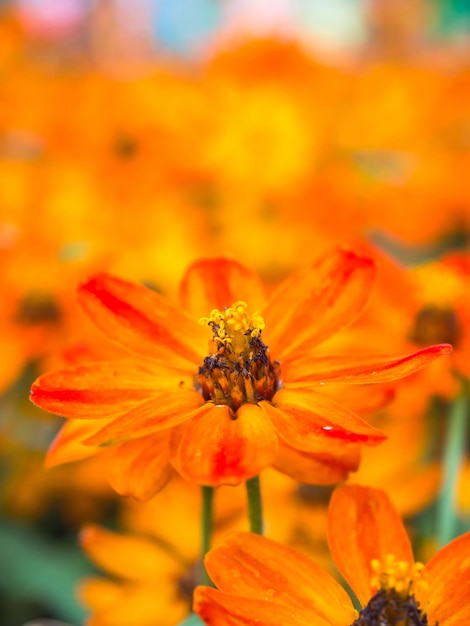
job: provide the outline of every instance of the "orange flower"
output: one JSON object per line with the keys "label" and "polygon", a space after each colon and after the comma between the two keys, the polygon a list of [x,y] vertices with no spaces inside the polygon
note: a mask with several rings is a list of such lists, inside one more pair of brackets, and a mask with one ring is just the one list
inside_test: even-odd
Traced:
{"label": "orange flower", "polygon": [[173,466],[186,480],[204,485],[239,484],[270,466],[318,485],[339,482],[359,463],[359,444],[376,444],[385,438],[380,432],[320,391],[322,383],[360,384],[389,381],[409,374],[452,349],[446,344],[430,347],[404,357],[315,357],[315,347],[355,318],[367,302],[374,275],[373,261],[340,248],[329,253],[308,268],[294,274],[281,284],[266,304],[257,276],[237,262],[224,259],[200,260],[189,268],[181,284],[181,309],[149,289],[101,273],[79,287],[79,298],[85,311],[103,332],[139,357],[129,361],[100,363],[69,368],[40,377],[32,387],[32,401],[43,408],[75,419],[66,424],[52,448],[50,464],[77,459],[91,446],[113,446],[108,464],[116,491],[147,500],[167,482]]}
{"label": "orange flower", "polygon": [[81,600],[91,609],[92,614],[86,622],[87,626],[128,626],[134,624],[141,626],[151,626],[155,624],[162,626],[175,626],[189,613],[190,603],[191,581],[184,578],[188,573],[191,563],[187,563],[181,555],[167,551],[153,538],[119,534],[94,525],[89,525],[82,531],[80,539],[82,546],[90,558],[98,565],[113,575],[113,579],[95,577],[82,582],[79,592]]}
{"label": "orange flower", "polygon": [[329,545],[337,566],[357,596],[363,607],[358,616],[345,590],[328,574],[313,562],[289,548],[262,537],[245,533],[234,534],[223,546],[210,552],[206,558],[206,567],[212,579],[220,590],[199,586],[195,592],[195,610],[208,625],[227,626],[312,626],[368,626],[382,624],[389,626],[408,624],[415,626],[463,626],[470,621],[470,533],[465,534],[444,547],[424,566],[414,561],[411,545],[402,522],[385,492],[371,488],[349,485],[337,489],[333,495],[329,511]]}

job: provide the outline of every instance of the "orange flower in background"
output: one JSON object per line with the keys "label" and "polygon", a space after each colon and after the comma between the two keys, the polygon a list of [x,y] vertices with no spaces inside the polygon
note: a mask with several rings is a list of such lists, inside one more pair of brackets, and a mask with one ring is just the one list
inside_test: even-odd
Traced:
{"label": "orange flower in background", "polygon": [[82,582],[79,591],[80,600],[92,611],[92,615],[85,622],[87,626],[128,626],[133,623],[142,626],[175,626],[189,613],[192,587],[191,581],[183,579],[192,564],[186,562],[183,556],[177,553],[172,553],[152,538],[140,537],[115,533],[94,525],[89,525],[82,531],[80,539],[83,549],[93,561],[112,575],[113,579],[95,577]]}
{"label": "orange flower in background", "polygon": [[79,288],[79,299],[84,309],[98,327],[112,339],[138,356],[132,360],[92,364],[69,368],[40,377],[32,387],[32,401],[46,410],[73,418],[62,429],[49,455],[49,464],[74,460],[101,446],[109,447],[107,465],[117,492],[146,499],[161,489],[175,468],[187,481],[208,485],[237,484],[256,475],[270,465],[296,478],[300,474],[314,484],[329,484],[344,479],[359,463],[359,444],[377,444],[385,435],[320,391],[323,383],[360,384],[386,382],[409,374],[452,349],[448,344],[433,346],[403,357],[316,357],[315,348],[355,318],[366,304],[374,278],[373,261],[340,248],[325,255],[307,269],[297,272],[280,285],[266,304],[257,276],[237,262],[224,259],[202,260],[190,266],[181,283],[180,308],[148,289],[105,274],[96,275]]}
{"label": "orange flower in background", "polygon": [[363,606],[359,614],[355,610],[346,592],[335,580],[312,561],[289,548],[257,535],[242,533],[231,536],[223,546],[210,552],[206,558],[206,568],[219,590],[201,586],[196,589],[194,608],[207,625],[228,626],[312,626],[356,626],[412,624],[416,626],[464,626],[470,621],[470,533],[461,536],[440,550],[425,566],[414,561],[411,545],[403,524],[384,491],[349,484],[338,489],[333,494],[329,511],[329,545],[337,566]]}

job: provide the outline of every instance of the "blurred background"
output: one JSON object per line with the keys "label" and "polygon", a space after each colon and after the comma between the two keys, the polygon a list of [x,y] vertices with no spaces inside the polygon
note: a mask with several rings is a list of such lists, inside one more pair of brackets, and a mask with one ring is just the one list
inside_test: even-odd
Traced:
{"label": "blurred background", "polygon": [[[354,246],[374,256],[380,269],[377,286],[365,316],[332,345],[334,352],[398,353],[449,340],[456,348],[451,359],[371,397],[346,399],[390,435],[381,449],[365,451],[361,469],[351,480],[385,488],[407,521],[419,556],[425,560],[437,546],[470,528],[470,477],[467,399],[470,356],[470,255],[470,3],[461,0],[1,0],[0,5],[0,523],[0,625],[19,626],[35,618],[55,618],[79,626],[96,601],[76,585],[105,566],[88,558],[76,540],[82,526],[91,522],[151,537],[163,548],[173,545],[185,554],[183,573],[171,574],[183,617],[191,609],[187,573],[198,557],[198,490],[174,482],[148,504],[117,497],[105,479],[100,455],[44,470],[44,457],[63,421],[36,409],[27,401],[31,382],[41,373],[64,365],[108,358],[116,352],[81,313],[75,298],[76,285],[93,272],[105,270],[143,283],[175,299],[184,269],[197,257],[226,255],[257,269],[268,288],[336,243]],[[271,474],[266,477],[268,534],[312,554],[329,566],[324,541],[328,487],[307,487]],[[219,530],[246,526],[243,496],[227,488],[218,497]],[[111,571],[115,593],[125,577],[121,571]],[[116,626],[96,619],[92,626]],[[187,511],[196,512],[189,529]]]}

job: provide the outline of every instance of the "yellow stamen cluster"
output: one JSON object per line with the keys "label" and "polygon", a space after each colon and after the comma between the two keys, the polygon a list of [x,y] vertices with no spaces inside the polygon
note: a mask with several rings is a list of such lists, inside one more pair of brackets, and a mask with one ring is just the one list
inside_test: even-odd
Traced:
{"label": "yellow stamen cluster", "polygon": [[386,591],[394,591],[404,598],[414,593],[418,590],[424,591],[429,586],[423,575],[424,565],[419,562],[411,563],[397,560],[392,554],[388,554],[384,560],[372,559],[371,564],[373,575],[371,582],[372,587],[376,589],[382,589]]}
{"label": "yellow stamen cluster", "polygon": [[212,325],[214,329],[214,341],[225,346],[233,342],[234,336],[241,334],[257,338],[265,326],[264,320],[260,314],[256,312],[250,316],[248,313],[248,307],[246,302],[242,301],[237,301],[232,306],[220,311],[217,309],[213,309],[208,317],[204,317],[200,318],[199,323],[203,325]]}

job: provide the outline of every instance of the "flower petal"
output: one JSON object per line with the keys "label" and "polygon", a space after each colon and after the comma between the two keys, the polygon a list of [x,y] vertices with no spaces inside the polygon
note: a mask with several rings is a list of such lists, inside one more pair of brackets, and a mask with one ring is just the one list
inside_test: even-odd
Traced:
{"label": "flower petal", "polygon": [[112,448],[109,452],[108,462],[106,466],[106,477],[113,489],[121,496],[129,496],[139,501],[147,501],[159,492],[168,482],[173,474],[173,470],[170,464],[170,456],[169,433],[165,433],[139,438]]}
{"label": "flower petal", "polygon": [[[207,626],[260,626],[285,626],[290,623],[296,626],[312,626],[313,622],[317,626],[330,626],[330,623],[305,610],[284,606],[271,602],[269,598],[265,599],[259,599],[245,598],[223,593],[209,587],[197,587],[194,593],[194,600],[193,609],[201,618]],[[315,618],[315,622],[311,621]]]}
{"label": "flower petal", "polygon": [[437,358],[452,353],[452,347],[448,344],[441,344],[428,347],[408,355],[397,357],[361,356],[336,356],[311,358],[304,356],[283,365],[283,374],[290,384],[301,382],[323,382],[361,384],[389,382],[412,374]]}
{"label": "flower petal", "polygon": [[166,373],[134,361],[101,362],[89,365],[79,365],[40,376],[33,384],[31,390],[31,400],[43,409],[68,417],[81,418],[105,418],[125,412],[140,402],[152,396],[156,387],[177,387],[180,381],[187,382],[186,377],[173,373]]}
{"label": "flower petal", "polygon": [[170,588],[170,584],[150,584],[132,583],[120,584],[110,580],[93,578],[86,580],[80,584],[79,592],[80,600],[91,608],[92,614],[86,619],[86,626],[156,626],[173,626],[180,623],[189,613],[187,602],[177,596],[174,589],[176,583],[172,581],[173,589]]}
{"label": "flower petal", "polygon": [[[175,576],[181,571],[175,559],[168,554],[156,543],[146,538],[128,534],[116,533],[94,524],[88,524],[82,530],[79,537],[81,546],[92,561],[101,568],[113,576],[127,580],[144,583],[150,581],[157,581],[173,574]],[[132,563],[132,567],[128,566]]]}
{"label": "flower petal", "polygon": [[276,358],[282,360],[298,358],[334,334],[341,328],[355,319],[367,302],[374,278],[374,265],[371,259],[358,256],[351,251],[340,249],[331,252],[319,260],[306,270],[295,273],[280,285],[271,298],[263,313],[266,325],[265,340],[272,350]]}
{"label": "flower petal", "polygon": [[197,392],[191,389],[173,389],[169,390],[163,390],[116,418],[94,434],[84,442],[88,445],[96,446],[103,445],[114,445],[123,441],[140,437],[170,428],[189,419],[198,408],[205,404],[204,398]]}
{"label": "flower petal", "polygon": [[260,600],[268,600],[274,604],[311,612],[311,624],[313,616],[324,619],[328,624],[350,624],[354,618],[353,608],[347,594],[338,582],[324,570],[307,557],[296,552],[291,548],[261,536],[248,533],[236,533],[225,540],[223,545],[209,552],[205,560],[207,570],[213,582],[223,591]]}
{"label": "flower petal", "polygon": [[[370,425],[348,409],[338,404],[328,397],[307,389],[297,390],[283,389],[276,393],[272,401],[272,406],[267,402],[259,403],[270,417],[279,435],[292,447],[307,452],[314,452],[319,451],[319,446],[323,446],[323,450],[328,447],[330,439],[337,439],[374,445],[385,439],[386,435]],[[323,442],[318,438],[323,436]]]}
{"label": "flower petal", "polygon": [[45,468],[51,468],[66,463],[80,460],[96,454],[99,450],[84,444],[83,441],[88,437],[92,436],[104,423],[108,423],[108,420],[68,420],[62,427],[51,444],[47,453],[45,461]]}
{"label": "flower petal", "polygon": [[198,318],[208,315],[215,308],[222,310],[240,300],[244,301],[248,304],[251,314],[261,309],[265,301],[262,285],[257,275],[236,261],[223,258],[199,260],[189,267],[183,278],[180,288],[180,300],[185,309],[190,311]]}
{"label": "flower petal", "polygon": [[336,489],[331,499],[328,515],[328,541],[331,553],[339,570],[353,590],[361,603],[365,606],[375,591],[371,586],[373,571],[371,565],[372,559],[384,560],[388,554],[393,554],[395,558],[410,563],[414,562],[411,545],[402,521],[386,493],[381,490],[354,485],[345,485]]}
{"label": "flower petal", "polygon": [[359,467],[360,457],[360,447],[356,444],[351,444],[344,442],[329,441],[323,444],[325,449],[325,453],[310,453],[295,449],[280,441],[277,457],[273,464],[274,468],[302,483],[318,485],[331,485],[345,480],[351,471],[355,471]]}
{"label": "flower petal", "polygon": [[196,321],[188,317],[177,307],[157,293],[143,286],[129,282],[107,274],[98,274],[80,286],[78,292],[79,300],[84,310],[96,325],[112,340],[137,354],[151,357],[156,360],[168,364],[173,367],[186,367],[190,365],[199,364],[204,354],[207,343],[204,332]]}
{"label": "flower petal", "polygon": [[425,567],[425,573],[429,586],[428,593],[421,594],[428,597],[419,598],[422,603],[423,610],[427,613],[430,625],[438,622],[440,626],[460,626],[464,624],[470,624],[470,532],[455,539],[438,551]]}
{"label": "flower petal", "polygon": [[172,461],[176,469],[186,480],[199,484],[214,486],[225,484],[235,485],[255,476],[271,464],[277,452],[278,438],[267,415],[257,405],[245,404],[237,411],[235,419],[228,406],[207,403],[198,414],[182,426],[174,441],[173,448]]}

